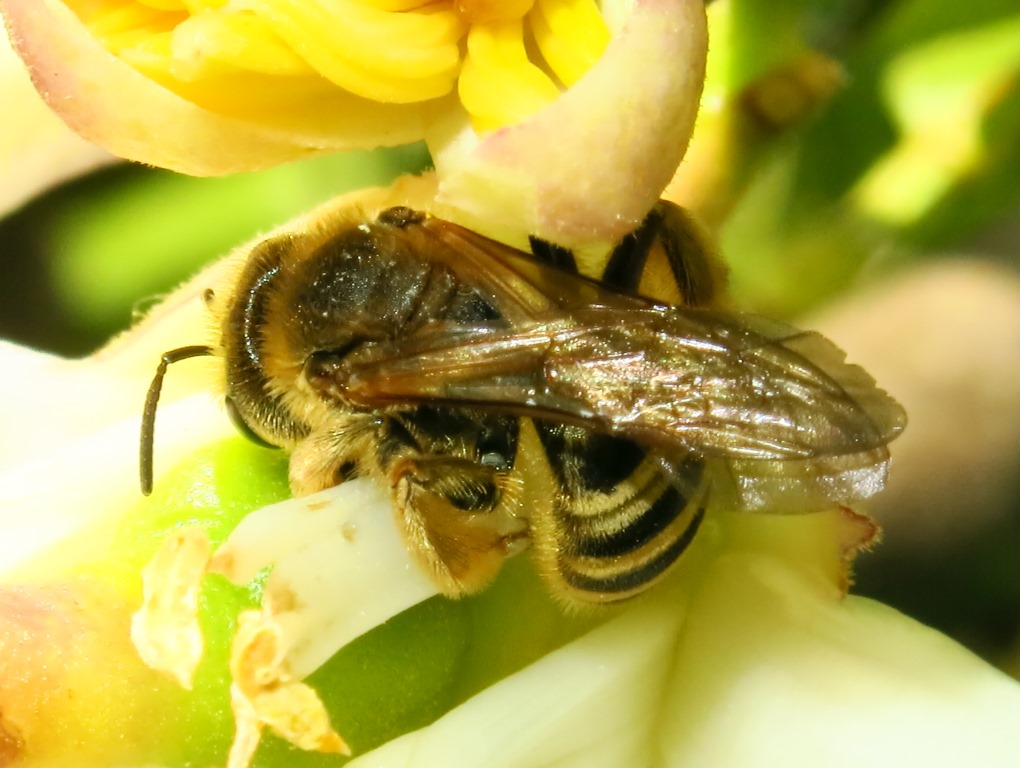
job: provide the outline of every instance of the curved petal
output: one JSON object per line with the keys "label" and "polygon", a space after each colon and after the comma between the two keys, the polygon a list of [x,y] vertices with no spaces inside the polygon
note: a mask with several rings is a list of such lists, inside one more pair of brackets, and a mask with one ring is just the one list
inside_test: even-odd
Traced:
{"label": "curved petal", "polygon": [[[702,0],[639,0],[599,60],[570,90],[531,118],[479,138],[467,125],[467,116],[450,111],[430,129],[429,140],[441,181],[437,207],[441,215],[513,245],[524,246],[528,233],[582,250],[611,244],[638,225],[668,183],[683,156],[692,131],[704,75],[707,38],[704,6]],[[563,126],[573,127],[568,137]]]}
{"label": "curved petal", "polygon": [[685,617],[685,605],[676,591],[659,590],[651,599],[632,606],[621,616],[486,689],[427,727],[400,737],[350,762],[351,768],[383,768],[396,765],[442,765],[448,768],[550,766],[579,768],[665,765],[654,758],[660,701],[668,691],[666,684],[678,633]]}
{"label": "curved petal", "polygon": [[819,590],[801,564],[778,559],[766,552],[737,547],[716,560],[705,575],[689,612],[660,715],[659,743],[664,765],[761,766],[890,766],[910,764],[933,766],[1014,766],[1020,761],[1020,743],[1015,726],[1020,710],[1020,685],[949,639],[887,607],[857,596],[835,601]]}
{"label": "curved petal", "polygon": [[185,730],[160,719],[160,727],[153,728],[153,716],[160,708],[182,700],[171,684],[144,666],[134,654],[127,633],[132,597],[112,582],[98,578],[59,578],[35,585],[6,583],[0,586],[0,710],[0,760],[6,765],[73,765],[83,768],[113,765],[141,765],[154,741],[188,738]]}
{"label": "curved petal", "polygon": [[34,83],[49,105],[78,133],[121,157],[194,175],[212,175],[268,167],[288,160],[339,150],[401,144],[422,138],[422,109],[414,106],[376,103],[326,86],[320,91],[281,94],[292,101],[292,109],[283,101],[273,110],[254,116],[211,111],[177,94],[138,72],[104,49],[66,5],[58,0],[0,0],[0,5],[14,46],[30,69]]}
{"label": "curved petal", "polygon": [[[834,513],[790,518],[730,514],[712,522],[704,533],[715,542],[693,553],[705,566],[695,579],[671,579],[611,621],[484,690],[427,727],[398,738],[352,761],[359,768],[412,764],[460,766],[685,766],[893,766],[902,764],[1012,766],[1020,757],[1020,741],[1013,726],[1020,711],[1020,686],[945,637],[883,606],[861,598],[843,598],[832,554],[868,534],[865,520]],[[488,738],[464,739],[464,734],[481,734]]]}
{"label": "curved petal", "polygon": [[0,29],[0,101],[4,106],[7,117],[0,129],[0,215],[9,212],[44,190],[76,175],[115,161],[114,157],[70,131],[45,105],[32,85],[22,64],[11,48],[5,34]]}
{"label": "curved petal", "polygon": [[[136,327],[88,359],[69,360],[0,342],[0,366],[22,374],[10,382],[0,406],[5,439],[0,440],[0,575],[16,572],[24,578],[34,573],[33,559],[40,551],[59,548],[63,568],[69,568],[91,557],[99,535],[107,537],[118,516],[138,500],[137,476],[139,425],[145,390],[162,352],[181,345],[182,340],[203,339],[208,327],[201,290],[229,264],[217,263],[170,296]],[[234,434],[232,426],[208,392],[217,374],[213,359],[207,359],[183,368],[164,389],[160,410],[158,462],[165,467],[205,442]]]}

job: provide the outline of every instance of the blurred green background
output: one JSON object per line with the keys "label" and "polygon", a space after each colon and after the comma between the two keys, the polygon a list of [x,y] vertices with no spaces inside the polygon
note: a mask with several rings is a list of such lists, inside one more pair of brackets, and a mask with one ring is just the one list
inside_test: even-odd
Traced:
{"label": "blurred green background", "polygon": [[0,336],[73,357],[90,353],[115,333],[128,327],[135,316],[201,267],[259,234],[337,195],[366,186],[386,184],[404,172],[422,170],[429,162],[423,144],[383,151],[355,152],[294,163],[261,172],[206,179],[192,178],[157,169],[125,164],[110,167],[51,191],[0,222],[0,253],[8,279],[0,282]]}
{"label": "blurred green background", "polygon": [[[720,0],[712,4],[711,71],[696,141],[678,183],[680,194],[716,234],[731,271],[731,289],[738,307],[780,317],[794,317],[826,307],[837,298],[959,253],[1017,274],[1020,267],[1020,5],[1015,0]],[[217,255],[334,195],[428,166],[426,151],[416,147],[309,160],[264,172],[217,179],[192,179],[142,167],[114,166],[54,190],[0,221],[0,337],[67,355],[85,355],[130,323],[135,314]],[[956,500],[960,533],[938,547],[890,546],[859,561],[857,588],[953,635],[1015,674],[1020,664],[1020,436],[1009,456],[993,465],[1006,492],[995,496],[995,514],[977,514]],[[964,492],[994,480],[974,473],[959,479]],[[1020,361],[1020,349],[1003,348],[1003,358]],[[1015,415],[1020,403],[995,405]],[[961,438],[960,451],[982,450]],[[992,332],[999,319],[982,318]]]}

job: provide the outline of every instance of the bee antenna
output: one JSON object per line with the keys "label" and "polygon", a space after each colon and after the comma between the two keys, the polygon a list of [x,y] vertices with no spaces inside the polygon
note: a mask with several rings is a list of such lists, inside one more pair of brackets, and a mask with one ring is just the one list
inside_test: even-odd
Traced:
{"label": "bee antenna", "polygon": [[151,493],[153,485],[153,460],[155,416],[164,377],[169,365],[189,358],[213,355],[213,349],[208,346],[187,346],[168,351],[163,354],[146,396],[142,417],[140,439],[140,481],[142,494],[147,496]]}

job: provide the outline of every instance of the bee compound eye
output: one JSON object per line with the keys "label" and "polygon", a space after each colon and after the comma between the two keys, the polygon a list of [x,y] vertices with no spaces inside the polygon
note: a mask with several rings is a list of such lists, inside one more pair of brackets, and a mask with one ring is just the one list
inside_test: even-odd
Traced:
{"label": "bee compound eye", "polygon": [[258,445],[269,448],[279,448],[268,442],[255,432],[242,416],[235,402],[232,397],[226,396],[225,404],[228,416],[238,431],[249,440]]}

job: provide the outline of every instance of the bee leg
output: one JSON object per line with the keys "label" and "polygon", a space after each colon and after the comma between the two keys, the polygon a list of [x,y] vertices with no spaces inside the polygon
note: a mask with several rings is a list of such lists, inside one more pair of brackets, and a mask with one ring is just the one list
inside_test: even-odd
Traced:
{"label": "bee leg", "polygon": [[520,482],[516,475],[461,457],[416,455],[397,458],[388,469],[397,516],[415,553],[446,595],[454,597],[476,592],[492,580],[507,557],[527,545],[526,522],[517,515],[520,493]]}
{"label": "bee leg", "polygon": [[296,496],[308,495],[340,484],[348,480],[363,474],[356,457],[363,454],[358,453],[356,441],[352,440],[349,431],[335,431],[331,430],[313,433],[299,443],[291,453],[289,467],[289,482],[292,493]]}

